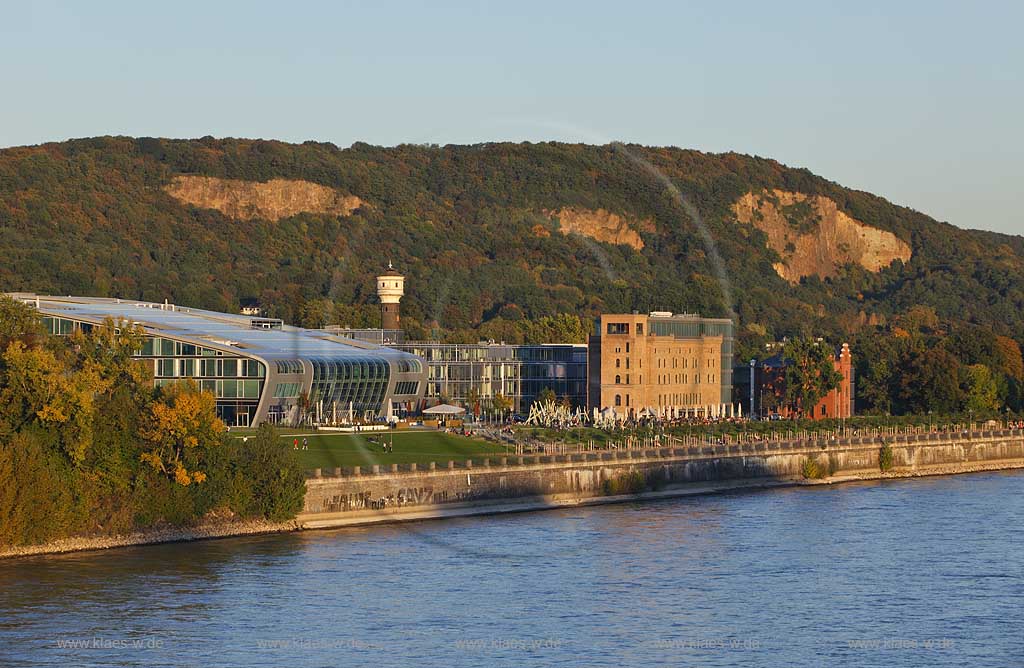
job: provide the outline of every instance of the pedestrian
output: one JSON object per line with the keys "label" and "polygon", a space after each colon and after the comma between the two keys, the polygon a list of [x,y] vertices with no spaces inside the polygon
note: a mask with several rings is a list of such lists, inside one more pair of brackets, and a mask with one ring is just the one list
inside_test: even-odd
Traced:
{"label": "pedestrian", "polygon": [[294,450],[298,450],[298,440],[296,437],[293,442],[293,448]]}
{"label": "pedestrian", "polygon": [[302,443],[303,441],[303,450],[308,450],[308,441],[306,437],[304,437]]}

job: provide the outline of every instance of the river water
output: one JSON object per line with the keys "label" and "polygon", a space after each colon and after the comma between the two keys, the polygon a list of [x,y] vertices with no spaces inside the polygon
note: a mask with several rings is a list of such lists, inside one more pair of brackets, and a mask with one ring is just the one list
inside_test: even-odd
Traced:
{"label": "river water", "polygon": [[144,547],[0,562],[0,666],[519,666],[1024,666],[1024,472],[1009,472],[742,493],[557,511]]}

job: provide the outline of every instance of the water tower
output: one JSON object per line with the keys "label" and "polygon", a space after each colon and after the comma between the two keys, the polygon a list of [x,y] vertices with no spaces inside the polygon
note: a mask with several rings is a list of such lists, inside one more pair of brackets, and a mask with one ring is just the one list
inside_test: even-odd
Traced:
{"label": "water tower", "polygon": [[381,302],[381,328],[387,330],[395,330],[400,329],[399,303],[404,293],[404,277],[394,270],[390,261],[387,271],[377,277],[377,293]]}

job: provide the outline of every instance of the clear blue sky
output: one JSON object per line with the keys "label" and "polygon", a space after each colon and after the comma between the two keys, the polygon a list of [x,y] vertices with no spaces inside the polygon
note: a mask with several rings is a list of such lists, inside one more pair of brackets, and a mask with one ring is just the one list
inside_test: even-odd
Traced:
{"label": "clear blue sky", "polygon": [[763,155],[881,195],[961,226],[1024,234],[1019,193],[1024,177],[1024,3],[922,2],[771,3],[525,2],[483,3],[129,2],[0,2],[0,147],[103,134],[192,137],[205,135],[329,141],[345,147],[358,140],[385,145],[407,142],[462,143],[497,140],[624,141]]}

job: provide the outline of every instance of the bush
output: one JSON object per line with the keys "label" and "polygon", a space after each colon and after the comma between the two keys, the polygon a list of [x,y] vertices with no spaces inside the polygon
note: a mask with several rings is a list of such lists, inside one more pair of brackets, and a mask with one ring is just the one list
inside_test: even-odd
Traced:
{"label": "bush", "polygon": [[287,443],[279,438],[275,429],[270,424],[263,424],[255,435],[244,442],[240,439],[229,439],[224,452],[230,460],[227,477],[226,500],[231,509],[245,518],[260,518],[276,521],[291,519],[302,509],[305,492],[305,475],[299,459]]}
{"label": "bush", "polygon": [[0,442],[0,545],[37,544],[61,536],[74,521],[77,507],[74,494],[62,462],[45,448],[32,432],[16,433],[5,443]]}
{"label": "bush", "polygon": [[640,471],[633,471],[626,474],[613,478],[609,478],[602,483],[602,491],[604,495],[609,496],[624,494],[637,494],[647,490],[647,485],[644,476]]}
{"label": "bush", "polygon": [[886,472],[892,469],[894,464],[894,455],[893,450],[890,444],[884,441],[879,451],[879,467],[882,472]]}
{"label": "bush", "polygon": [[815,458],[805,457],[801,466],[801,472],[804,479],[818,479],[823,478],[825,474]]}

